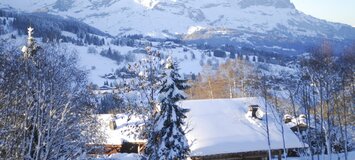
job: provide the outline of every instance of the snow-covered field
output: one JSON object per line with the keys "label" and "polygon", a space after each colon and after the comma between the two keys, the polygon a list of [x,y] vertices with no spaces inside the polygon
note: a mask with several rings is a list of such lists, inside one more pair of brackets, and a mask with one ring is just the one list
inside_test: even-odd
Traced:
{"label": "snow-covered field", "polygon": [[[70,48],[76,50],[79,56],[79,65],[85,70],[89,70],[89,80],[95,84],[102,85],[108,79],[102,78],[105,74],[114,73],[115,70],[121,68],[125,66],[127,67],[129,63],[125,62],[119,64],[115,61],[108,58],[102,56],[98,53],[88,53],[88,46],[78,46],[71,44],[65,44]],[[160,51],[164,55],[173,57],[180,62],[180,72],[187,74],[194,73],[196,74],[202,71],[202,67],[199,62],[203,53],[199,50],[190,48],[189,52],[184,52],[182,47],[168,49],[164,49],[160,50],[154,47],[152,49]],[[130,54],[134,54],[137,61],[146,56],[143,54],[138,54],[131,52],[137,48],[135,48],[124,46],[103,46],[101,47],[96,47],[96,49],[99,52],[104,49],[110,48],[114,50],[118,51],[123,55]],[[196,56],[196,60],[191,58],[191,51]],[[220,59],[222,64],[225,59]]]}

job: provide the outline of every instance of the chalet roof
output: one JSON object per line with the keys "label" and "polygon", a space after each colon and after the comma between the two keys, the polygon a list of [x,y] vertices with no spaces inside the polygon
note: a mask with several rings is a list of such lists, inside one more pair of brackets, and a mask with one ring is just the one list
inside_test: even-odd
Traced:
{"label": "chalet roof", "polygon": [[[102,132],[104,132],[105,136],[105,140],[104,144],[111,145],[120,145],[124,142],[122,141],[135,142],[145,142],[145,140],[142,140],[138,139],[136,135],[131,133],[131,132],[135,130],[131,127],[139,125],[138,126],[142,125],[142,121],[139,117],[135,116],[131,116],[130,119],[127,115],[123,114],[115,114],[117,115],[109,114],[98,114],[98,119],[101,125],[100,128]],[[116,126],[115,129],[110,128],[110,121],[114,121]]]}
{"label": "chalet roof", "polygon": [[[265,104],[263,98],[238,98],[234,99],[225,99],[203,100],[189,100],[180,102],[180,106],[190,109],[190,111],[187,115],[187,121],[190,129],[193,129],[186,135],[192,145],[191,147],[192,155],[190,156],[199,156],[219,154],[230,153],[234,153],[254,151],[261,151],[268,150],[265,117],[261,120],[251,118],[248,112],[250,105],[259,105],[261,112],[265,111]],[[283,149],[283,144],[281,130],[281,126],[279,122],[283,122],[279,117],[274,109],[270,106],[268,114],[270,135],[271,145],[271,149]],[[282,123],[285,135],[285,142],[286,148],[301,148],[303,145],[292,131]]]}

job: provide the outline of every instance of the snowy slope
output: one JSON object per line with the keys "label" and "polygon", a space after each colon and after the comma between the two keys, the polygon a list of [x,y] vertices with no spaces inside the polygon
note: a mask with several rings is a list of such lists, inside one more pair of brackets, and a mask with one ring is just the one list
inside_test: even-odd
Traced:
{"label": "snowy slope", "polygon": [[[146,57],[147,55],[143,53],[135,53],[136,47],[109,45],[100,46],[88,45],[79,46],[71,43],[60,43],[63,47],[73,52],[77,53],[79,59],[78,66],[83,70],[88,71],[88,81],[101,87],[106,81],[110,82],[115,81],[103,77],[108,74],[113,74],[117,69],[121,69],[123,67],[128,67],[128,63],[135,63],[123,61],[119,63],[109,58],[100,55],[100,52],[109,48],[118,52],[122,55],[134,54],[136,61]],[[153,50],[157,50],[166,57],[171,55],[179,64],[180,74],[193,74],[197,75],[202,72],[204,66],[209,60],[213,64],[220,65],[226,62],[230,58],[220,58],[212,56],[207,56],[207,54],[213,54],[211,51],[198,49],[192,46],[179,46],[173,43],[171,44],[179,47],[162,47],[160,43],[153,42],[151,48]],[[267,75],[281,76],[278,74],[282,72],[295,73],[294,69],[273,64],[268,64],[260,62],[253,62],[253,64],[258,65],[262,64],[268,67],[270,71],[263,71]],[[26,36],[16,36],[16,39],[11,39],[12,34],[16,35],[15,30],[6,34],[1,35],[0,37],[16,47],[25,45],[26,40]],[[64,32],[61,34],[75,38],[78,36],[70,32]],[[94,53],[88,52],[92,47],[95,51]],[[41,38],[37,38],[37,42],[41,42]],[[34,32],[37,32],[36,28]],[[252,58],[248,59],[252,61]]]}
{"label": "snowy slope", "polygon": [[[105,81],[111,81],[108,79],[104,78],[104,75],[114,73],[116,69],[119,69],[123,67],[127,67],[129,62],[123,62],[119,64],[115,61],[108,58],[102,56],[98,53],[93,53],[88,53],[88,48],[93,46],[79,46],[68,43],[63,44],[68,48],[69,48],[78,53],[79,61],[79,65],[81,69],[89,71],[89,81],[100,86],[104,84]],[[197,74],[202,71],[203,66],[200,65],[201,56],[204,52],[196,49],[189,48],[189,52],[184,52],[182,47],[178,48],[164,49],[159,49],[153,46],[152,49],[155,50],[159,50],[163,54],[167,56],[171,56],[180,63],[180,73],[185,74],[190,74],[192,73]],[[104,49],[110,48],[118,51],[123,55],[130,54],[134,54],[137,61],[147,56],[144,54],[132,53],[136,48],[125,46],[95,46],[97,51],[98,52]],[[191,56],[192,52],[196,57],[196,59],[192,59]],[[219,59],[220,63],[224,63],[225,59]],[[206,61],[211,58],[205,58],[204,63]],[[134,63],[133,61],[129,63]]]}
{"label": "snowy slope", "polygon": [[[20,0],[1,0],[0,7],[11,7],[25,11],[32,12],[45,12],[65,16],[75,17],[112,35],[131,34],[142,34],[157,37],[167,37],[174,36],[178,34],[191,34],[202,29],[213,30],[213,34],[228,34],[229,32],[238,33],[243,33],[237,41],[243,41],[256,33],[261,34],[274,34],[283,38],[290,36],[295,36],[320,37],[334,39],[350,39],[354,40],[355,36],[348,33],[355,33],[355,29],[346,25],[331,23],[311,17],[297,11],[289,0],[221,0],[217,1],[213,0],[205,0],[201,1],[197,0],[28,0],[24,1]],[[186,38],[193,38],[190,35]]]}
{"label": "snowy slope", "polygon": [[[181,101],[181,106],[190,110],[187,115],[190,129],[191,127],[192,130],[186,134],[190,142],[193,142],[191,148],[192,152],[192,156],[209,155],[227,153],[235,153],[251,151],[263,151],[268,150],[265,117],[261,120],[250,118],[247,114],[249,105],[259,105],[261,110],[265,113],[264,102],[262,98],[238,98],[236,99],[197,100]],[[269,109],[269,124],[271,145],[271,149],[281,149],[283,148],[281,128],[277,118],[273,116]],[[285,139],[286,148],[302,148],[303,145],[296,136],[288,127],[284,125],[286,141]]]}

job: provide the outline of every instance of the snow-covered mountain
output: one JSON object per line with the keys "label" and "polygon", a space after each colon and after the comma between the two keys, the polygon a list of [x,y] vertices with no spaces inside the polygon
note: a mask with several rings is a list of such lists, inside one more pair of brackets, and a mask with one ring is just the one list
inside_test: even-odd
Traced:
{"label": "snow-covered mountain", "polygon": [[185,40],[203,40],[206,42],[216,42],[216,37],[220,43],[233,43],[251,46],[258,48],[285,51],[293,51],[312,46],[324,40],[333,41],[336,47],[343,46],[352,43],[355,39],[355,28],[348,25],[333,23],[317,19],[298,11],[289,0],[202,0],[98,0],[1,0],[0,5],[1,8],[13,8],[28,12],[45,12],[66,17],[74,17],[101,30],[114,36],[119,35],[140,34],[153,37],[164,38],[181,38]]}
{"label": "snow-covered mountain", "polygon": [[187,34],[186,38],[194,38],[191,34],[204,29],[212,31],[220,34],[237,33],[245,33],[238,36],[238,41],[247,41],[251,33],[268,34],[275,34],[282,38],[289,36],[296,36],[318,37],[341,40],[346,39],[355,39],[355,34],[348,33],[355,33],[355,29],[347,25],[337,24],[328,22],[314,18],[297,11],[292,3],[288,0],[202,0],[204,1],[196,0],[28,0],[24,1],[20,0],[1,0],[0,7],[10,7],[29,12],[47,12],[58,15],[74,17],[98,28],[112,35],[131,34],[141,34],[155,36],[170,36],[178,34]]}

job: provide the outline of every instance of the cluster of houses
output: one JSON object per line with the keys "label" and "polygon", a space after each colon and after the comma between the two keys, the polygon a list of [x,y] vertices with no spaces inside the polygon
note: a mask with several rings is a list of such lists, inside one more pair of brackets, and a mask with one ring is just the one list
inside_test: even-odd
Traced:
{"label": "cluster of houses", "polygon": [[[246,159],[251,160],[258,160],[267,159],[270,148],[273,158],[281,159],[282,155],[286,151],[288,155],[294,151],[305,146],[294,133],[292,130],[298,124],[305,128],[301,115],[295,122],[291,115],[286,115],[284,119],[279,117],[275,109],[261,98],[253,97],[247,98],[223,99],[193,100],[180,101],[179,105],[184,108],[190,109],[187,115],[188,131],[186,135],[191,147],[191,159],[198,160]],[[102,124],[102,129],[107,135],[105,144],[99,144],[105,149],[100,152],[93,152],[96,154],[104,154],[108,155],[118,153],[141,153],[144,149],[146,141],[130,135],[126,135],[127,128],[130,124],[141,125],[139,118],[134,117],[129,120],[127,116],[123,115],[112,115],[107,114],[98,116]],[[268,115],[266,112],[266,105],[268,105]],[[268,116],[268,122],[266,125],[266,116]],[[270,141],[270,145],[268,145],[268,136]]]}

